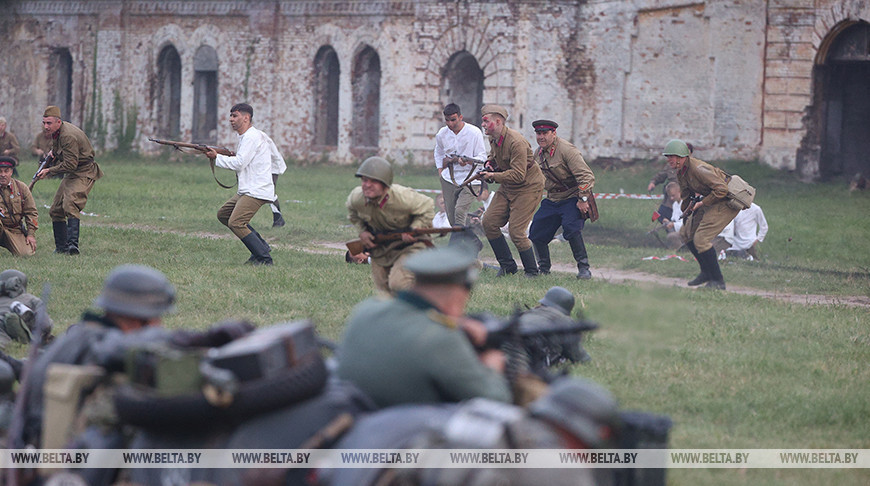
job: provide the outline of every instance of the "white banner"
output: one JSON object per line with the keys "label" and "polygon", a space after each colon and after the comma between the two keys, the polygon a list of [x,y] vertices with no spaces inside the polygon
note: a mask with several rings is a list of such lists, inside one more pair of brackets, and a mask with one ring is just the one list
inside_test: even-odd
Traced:
{"label": "white banner", "polygon": [[68,450],[64,449],[38,450],[26,449],[16,450],[0,449],[0,468],[107,468],[114,469],[137,468],[367,468],[870,468],[870,449],[623,449],[579,450],[557,449],[420,449],[405,450],[361,449],[302,450],[142,449]]}

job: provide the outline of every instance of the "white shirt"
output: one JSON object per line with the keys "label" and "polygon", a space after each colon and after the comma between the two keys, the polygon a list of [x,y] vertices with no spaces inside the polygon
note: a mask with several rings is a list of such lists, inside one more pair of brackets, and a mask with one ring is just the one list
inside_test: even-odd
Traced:
{"label": "white shirt", "polygon": [[273,140],[266,135],[267,138],[270,145],[271,157],[271,173],[279,175],[284,173],[286,170],[286,165],[283,157]]}
{"label": "white shirt", "polygon": [[438,211],[434,216],[432,224],[433,228],[447,228],[451,227],[446,212],[442,211]]}
{"label": "white shirt", "polygon": [[[466,122],[458,134],[453,132],[446,126],[442,127],[436,135],[435,140],[434,158],[436,167],[440,170],[443,166],[443,159],[454,154],[471,158],[484,162],[487,157],[487,147],[484,140],[483,134],[479,128]],[[460,184],[470,175],[471,165],[462,166],[454,163],[454,177],[456,184]],[[445,168],[441,172],[441,177],[445,180],[452,183],[449,169]],[[482,166],[478,165],[474,172],[482,171]]]}
{"label": "white shirt", "polygon": [[764,215],[760,207],[753,202],[750,207],[740,211],[733,221],[734,225],[734,240],[732,243],[732,249],[743,250],[749,249],[756,240],[760,242],[764,239],[768,231],[768,225]]}
{"label": "white shirt", "polygon": [[231,157],[224,156],[219,154],[215,161],[215,166],[236,171],[238,178],[238,194],[245,195],[258,199],[269,201],[274,201],[276,197],[272,180],[272,148],[274,144],[266,134],[252,126],[244,133],[238,136],[238,141],[235,156]]}
{"label": "white shirt", "polygon": [[683,224],[681,205],[681,201],[676,201],[673,203],[672,210],[673,212],[671,220],[673,222],[675,231],[679,231]]}

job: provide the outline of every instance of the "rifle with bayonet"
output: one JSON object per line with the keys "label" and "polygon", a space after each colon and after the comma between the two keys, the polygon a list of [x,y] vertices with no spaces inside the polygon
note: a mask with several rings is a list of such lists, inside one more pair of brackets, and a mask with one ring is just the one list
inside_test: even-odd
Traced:
{"label": "rifle with bayonet", "polygon": [[[423,228],[404,231],[393,231],[377,233],[373,234],[375,244],[378,245],[388,242],[400,240],[403,234],[408,234],[414,237],[436,234],[442,236],[448,233],[459,232],[469,230],[469,227],[449,227],[447,228]],[[346,246],[352,255],[356,255],[366,250],[361,239],[357,239],[346,242]]]}
{"label": "rifle with bayonet", "polygon": [[44,153],[39,160],[39,164],[37,169],[28,187],[28,189],[32,192],[35,183],[39,180],[38,175],[43,169],[50,167],[53,165],[55,158],[51,152]]}
{"label": "rifle with bayonet", "polygon": [[[192,150],[203,154],[207,153],[209,149],[213,150],[220,155],[231,157],[236,155],[234,152],[224,147],[210,146],[210,145],[157,139],[149,138],[148,140],[152,142],[173,147],[177,150],[186,153],[195,153],[188,151]],[[215,172],[215,163],[213,159],[210,159],[211,170],[215,180],[219,186],[229,189],[235,186],[233,185],[226,185],[221,183],[217,178]],[[186,151],[182,149],[189,149]]]}

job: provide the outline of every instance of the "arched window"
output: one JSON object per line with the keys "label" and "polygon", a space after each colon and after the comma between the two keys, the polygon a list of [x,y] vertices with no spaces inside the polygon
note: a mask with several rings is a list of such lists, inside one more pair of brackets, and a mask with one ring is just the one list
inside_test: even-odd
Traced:
{"label": "arched window", "polygon": [[474,56],[466,51],[459,51],[451,56],[442,72],[442,106],[453,102],[459,106],[465,120],[479,127],[481,122],[480,110],[482,106],[484,77],[483,72]]}
{"label": "arched window", "polygon": [[860,22],[845,29],[834,39],[822,70],[824,118],[824,136],[822,140],[822,154],[820,170],[823,175],[852,175],[856,173],[870,174],[870,120],[870,23]]}
{"label": "arched window", "polygon": [[379,141],[380,115],[379,111],[381,71],[379,57],[373,48],[367,46],[357,54],[353,67],[352,77],[353,117],[352,144],[353,148],[377,148]]}
{"label": "arched window", "polygon": [[159,134],[164,137],[173,138],[177,137],[180,132],[181,77],[181,59],[174,46],[168,45],[159,53],[157,64],[158,69],[156,107]]}
{"label": "arched window", "polygon": [[49,64],[50,81],[49,84],[49,102],[57,106],[61,109],[61,113],[65,120],[71,120],[72,100],[72,74],[73,64],[71,54],[67,48],[59,48],[53,50],[50,57]]}
{"label": "arched window", "polygon": [[331,46],[322,46],[316,54],[314,64],[314,98],[315,102],[314,143],[320,146],[337,146],[338,142],[339,75],[340,69],[337,54]]}
{"label": "arched window", "polygon": [[203,45],[197,49],[194,58],[194,93],[193,116],[193,129],[192,138],[195,143],[216,143],[217,139],[218,65],[218,60],[216,52],[212,47]]}

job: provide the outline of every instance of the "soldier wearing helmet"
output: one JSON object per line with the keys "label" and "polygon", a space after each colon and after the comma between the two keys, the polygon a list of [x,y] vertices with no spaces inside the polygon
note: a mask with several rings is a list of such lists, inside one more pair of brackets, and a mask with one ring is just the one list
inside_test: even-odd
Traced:
{"label": "soldier wearing helmet", "polygon": [[[519,321],[521,329],[537,329],[552,327],[554,323],[563,323],[570,324],[574,322],[571,316],[575,303],[575,297],[568,289],[558,286],[554,286],[547,291],[544,297],[539,300],[540,305],[522,313]],[[532,363],[543,363],[550,366],[565,362],[577,363],[587,361],[591,359],[581,344],[581,336],[573,335],[563,335],[541,336],[534,338],[532,346],[527,346],[526,350]]]}
{"label": "soldier wearing helmet", "polygon": [[[0,347],[4,347],[9,342],[13,340],[22,343],[29,343],[32,339],[32,333],[35,321],[34,312],[41,303],[41,299],[27,292],[27,277],[24,273],[14,269],[8,269],[0,273]],[[49,326],[43,330],[43,339],[49,336],[51,331],[51,322],[49,319]],[[13,306],[15,302],[20,303]]]}
{"label": "soldier wearing helmet", "polygon": [[[688,282],[689,287],[706,283],[709,288],[725,290],[725,284],[712,241],[740,212],[727,204],[729,175],[720,169],[693,157],[687,144],[678,138],[668,141],[662,155],[666,157],[670,167],[676,171],[683,201],[681,207],[683,214],[690,213],[679,231],[682,240],[697,260],[701,271],[696,278]],[[701,196],[700,200],[696,198],[696,194]]]}
{"label": "soldier wearing helmet", "polygon": [[386,292],[393,292],[411,287],[413,276],[403,265],[405,257],[426,247],[426,240],[416,238],[407,233],[402,235],[402,239],[387,244],[375,245],[374,234],[379,232],[396,231],[405,231],[430,227],[434,216],[434,204],[432,199],[409,188],[393,183],[393,172],[390,163],[381,157],[370,157],[360,165],[355,175],[360,179],[360,186],[353,189],[346,201],[349,221],[357,227],[360,239],[365,247],[370,250],[372,274],[376,289]]}

